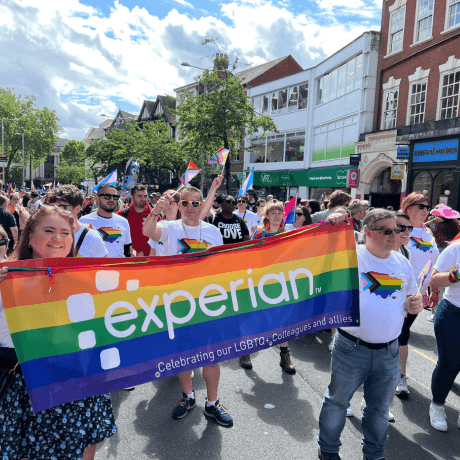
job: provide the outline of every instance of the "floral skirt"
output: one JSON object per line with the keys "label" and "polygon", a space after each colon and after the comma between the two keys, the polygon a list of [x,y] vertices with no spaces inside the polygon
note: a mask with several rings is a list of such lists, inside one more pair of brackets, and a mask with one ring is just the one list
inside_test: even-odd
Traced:
{"label": "floral skirt", "polygon": [[0,402],[0,460],[17,460],[22,458],[56,460],[67,459],[78,460],[82,459],[85,447],[96,444],[115,434],[117,430],[112,410],[112,406],[109,395],[102,395],[88,398],[68,403],[34,414],[22,375],[17,374],[7,393]]}

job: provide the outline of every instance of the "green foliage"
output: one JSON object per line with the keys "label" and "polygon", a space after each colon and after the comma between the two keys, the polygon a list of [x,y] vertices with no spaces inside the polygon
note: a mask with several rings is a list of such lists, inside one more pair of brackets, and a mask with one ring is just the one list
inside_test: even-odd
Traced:
{"label": "green foliage", "polygon": [[86,157],[85,145],[83,141],[70,140],[65,145],[60,154],[61,161],[59,166],[55,167],[58,174],[59,181],[63,183],[67,183],[80,184],[86,177],[85,159]]}
{"label": "green foliage", "polygon": [[22,183],[22,166],[15,164],[16,165],[11,165],[10,171],[9,182],[18,183]]}
{"label": "green foliage", "polygon": [[[176,109],[175,113],[179,118],[179,134],[181,138],[181,147],[193,157],[199,156],[197,165],[202,163],[201,159],[203,152],[207,162],[211,155],[222,146],[230,150],[230,155],[236,155],[241,151],[245,136],[250,135],[261,130],[265,133],[278,131],[273,119],[267,116],[262,116],[257,113],[251,103],[250,98],[245,95],[244,82],[235,77],[233,73],[237,67],[237,58],[229,70],[227,70],[228,58],[219,54],[213,70],[205,70],[197,80],[200,90],[199,95],[192,97],[186,92],[187,99]],[[227,192],[230,193],[230,156],[227,165]],[[214,39],[206,39],[203,44],[213,43],[219,51]]]}
{"label": "green foliage", "polygon": [[[31,95],[22,96],[14,94],[14,88],[4,88],[0,87],[0,118],[4,118],[4,154],[7,158],[7,166],[5,169],[5,178],[4,183],[11,182],[10,173],[10,168],[12,164],[22,161],[22,143],[21,136],[15,133],[24,133],[26,162],[31,159],[34,167],[46,160],[47,156],[52,153],[58,135],[61,131],[55,111],[49,109],[45,107],[40,110],[35,104],[35,97]],[[15,118],[18,120],[7,120]]]}

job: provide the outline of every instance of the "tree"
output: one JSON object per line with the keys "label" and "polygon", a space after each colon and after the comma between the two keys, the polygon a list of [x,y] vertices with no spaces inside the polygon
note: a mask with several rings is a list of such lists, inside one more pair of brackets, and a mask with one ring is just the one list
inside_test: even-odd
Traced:
{"label": "tree", "polygon": [[85,145],[83,141],[69,140],[60,153],[61,163],[56,168],[60,182],[67,183],[80,184],[86,177],[85,159],[86,157]]}
{"label": "tree", "polygon": [[16,164],[11,166],[10,171],[10,182],[17,183],[21,183],[22,185],[22,166]]}
{"label": "tree", "polygon": [[[177,109],[175,113],[179,118],[179,134],[182,140],[181,145],[185,151],[204,153],[204,159],[207,160],[219,148],[223,146],[231,151],[226,164],[227,193],[230,193],[230,155],[236,155],[241,151],[245,136],[253,134],[261,129],[264,135],[268,132],[278,132],[274,122],[269,116],[262,116],[257,113],[245,93],[244,82],[234,76],[233,72],[236,68],[238,61],[237,57],[228,71],[228,58],[220,53],[215,39],[206,39],[203,44],[214,43],[218,52],[215,61],[215,65],[212,71],[206,70],[196,79],[199,86],[199,94],[194,97],[189,97]],[[198,165],[204,160],[200,159]]]}
{"label": "tree", "polygon": [[[14,88],[0,88],[0,118],[5,118],[4,123],[4,155],[7,159],[4,182],[6,184],[10,181],[9,174],[11,164],[21,162],[22,144],[21,136],[15,133],[24,133],[26,159],[29,157],[34,167],[43,162],[52,151],[58,135],[61,131],[55,111],[49,109],[45,107],[40,110],[35,104],[35,97],[31,95],[22,96],[14,94]],[[7,120],[17,118],[16,121]]]}

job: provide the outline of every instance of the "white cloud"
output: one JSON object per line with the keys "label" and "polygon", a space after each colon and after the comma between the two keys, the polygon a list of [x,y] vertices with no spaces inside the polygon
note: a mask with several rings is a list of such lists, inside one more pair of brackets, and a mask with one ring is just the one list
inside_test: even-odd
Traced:
{"label": "white cloud", "polygon": [[177,3],[183,6],[194,9],[194,6],[190,3],[184,0],[173,0]]}
{"label": "white cloud", "polygon": [[[0,6],[0,45],[2,52],[0,59],[0,80],[4,86],[14,86],[19,94],[35,94],[38,104],[56,110],[67,135],[81,139],[90,126],[97,126],[102,120],[99,113],[115,114],[119,106],[125,110],[138,112],[144,99],[153,99],[159,94],[174,94],[173,89],[191,82],[198,70],[179,66],[183,60],[199,67],[210,67],[215,49],[212,45],[201,46],[204,38],[217,37],[221,51],[228,53],[232,61],[239,54],[239,62],[256,65],[291,53],[304,68],[310,67],[336,51],[370,28],[376,28],[380,19],[379,0],[367,2],[360,15],[366,14],[366,22],[356,23],[352,16],[342,22],[334,10],[360,9],[361,0],[322,0],[323,9],[316,13],[311,11],[293,12],[290,1],[236,0],[219,6],[220,14],[214,17],[207,14],[198,19],[171,9],[167,16],[160,19],[139,6],[129,9],[117,0],[107,17],[94,8],[80,4],[78,0],[47,0],[41,3],[34,0],[4,0]],[[187,0],[174,0],[184,6]]]}

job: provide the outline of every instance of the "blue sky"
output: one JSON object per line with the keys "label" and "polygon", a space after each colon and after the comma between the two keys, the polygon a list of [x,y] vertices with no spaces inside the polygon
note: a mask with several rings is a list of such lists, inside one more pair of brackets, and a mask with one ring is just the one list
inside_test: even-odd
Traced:
{"label": "blue sky", "polygon": [[196,70],[179,66],[183,60],[200,67],[211,67],[215,48],[201,45],[205,37],[218,38],[220,51],[228,54],[232,61],[237,55],[241,64],[258,65],[291,53],[304,68],[315,65],[367,30],[379,30],[382,0],[313,0],[307,1],[273,0],[48,0],[41,2],[34,0],[3,0],[0,5],[0,48],[0,85],[14,87],[19,94],[35,94],[38,105],[56,110],[67,138],[82,139],[87,130],[103,121],[101,113],[115,115],[119,108],[134,113],[139,112],[143,99],[155,99],[158,94],[174,94],[174,89],[192,81]]}

